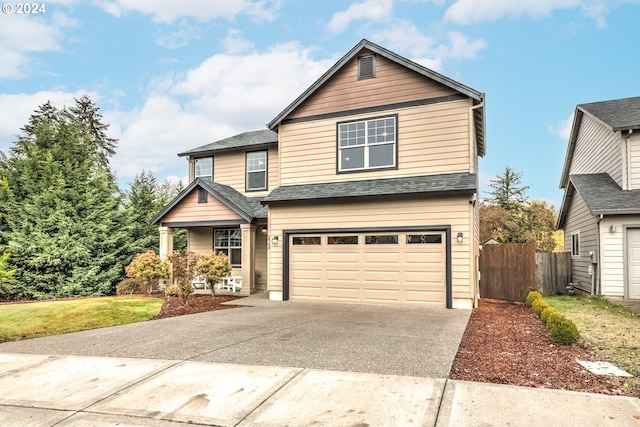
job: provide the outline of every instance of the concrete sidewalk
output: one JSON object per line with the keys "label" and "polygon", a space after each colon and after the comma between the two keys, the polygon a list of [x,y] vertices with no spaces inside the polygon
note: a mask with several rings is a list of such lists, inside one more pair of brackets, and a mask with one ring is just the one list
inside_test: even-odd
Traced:
{"label": "concrete sidewalk", "polygon": [[7,426],[180,426],[184,425],[259,426],[492,426],[640,426],[640,400],[633,398],[508,386],[419,377],[262,366],[151,359],[10,354],[0,355],[0,425]]}

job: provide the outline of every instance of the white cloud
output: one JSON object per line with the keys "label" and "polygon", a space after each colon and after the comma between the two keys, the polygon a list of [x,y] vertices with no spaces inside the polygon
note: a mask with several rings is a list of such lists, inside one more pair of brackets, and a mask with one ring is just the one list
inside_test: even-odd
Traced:
{"label": "white cloud", "polygon": [[268,1],[235,0],[213,1],[190,0],[102,0],[97,3],[106,12],[118,17],[130,11],[150,15],[155,22],[166,23],[171,23],[180,18],[191,18],[202,22],[206,22],[218,18],[231,20],[240,13],[247,13],[255,22],[268,21],[273,21],[280,5],[279,1],[272,2]]}
{"label": "white cloud", "polygon": [[586,15],[594,19],[597,29],[603,29],[607,27],[605,16],[609,11],[606,5],[602,4],[591,4],[583,6],[583,10]]}
{"label": "white cloud", "polygon": [[251,50],[254,46],[253,42],[250,41],[243,37],[242,31],[236,29],[230,28],[227,32],[227,37],[222,41],[222,45],[227,53],[233,54],[237,54]]}
{"label": "white cloud", "polygon": [[191,40],[198,39],[202,37],[200,29],[196,26],[190,25],[185,21],[180,24],[178,29],[167,34],[160,35],[156,40],[159,45],[168,49],[176,49],[188,45]]}
{"label": "white cloud", "polygon": [[329,32],[333,34],[339,34],[345,31],[350,24],[354,21],[361,20],[365,20],[368,22],[381,22],[390,20],[392,16],[393,0],[366,0],[350,5],[346,10],[335,13],[327,25]]}
{"label": "white cloud", "polygon": [[439,71],[442,67],[444,61],[450,59],[471,59],[476,57],[478,53],[487,47],[487,43],[483,39],[471,40],[466,36],[458,32],[449,32],[444,37],[426,36],[412,23],[404,21],[398,21],[391,27],[375,33],[374,38],[393,51],[407,51],[413,60],[431,69]]}
{"label": "white cloud", "polygon": [[[0,70],[0,78],[6,78],[19,79],[24,78],[32,72],[32,54],[42,52],[57,51],[62,49],[61,42],[63,35],[60,27],[49,23],[44,19],[39,19],[31,16],[14,14],[9,18],[2,19],[0,26]],[[56,14],[59,23],[64,23],[63,15]]]}
{"label": "white cloud", "polygon": [[151,95],[147,98],[143,106],[132,111],[119,111],[115,110],[103,112],[106,123],[110,124],[110,135],[119,139],[117,152],[112,161],[112,165],[119,179],[129,181],[143,168],[154,172],[172,170],[174,175],[185,169],[185,161],[175,154],[245,131],[261,129],[333,64],[335,59],[316,61],[311,56],[313,49],[305,48],[296,43],[285,43],[273,47],[263,52],[253,52],[243,55],[225,53],[212,56],[196,67],[178,76],[168,75],[156,78],[150,85]]}
{"label": "white cloud", "polygon": [[469,0],[456,0],[454,4],[449,7],[444,16],[445,21],[451,21],[460,24],[469,24],[484,21],[491,21],[496,20],[505,16],[512,17],[519,17],[524,15],[528,15],[536,18],[547,15],[556,9],[572,8],[580,5],[581,0]]}
{"label": "white cloud", "polygon": [[561,138],[563,141],[568,142],[570,135],[574,119],[574,113],[572,113],[566,120],[562,120],[556,123],[551,124],[547,124],[546,129],[549,134]]}

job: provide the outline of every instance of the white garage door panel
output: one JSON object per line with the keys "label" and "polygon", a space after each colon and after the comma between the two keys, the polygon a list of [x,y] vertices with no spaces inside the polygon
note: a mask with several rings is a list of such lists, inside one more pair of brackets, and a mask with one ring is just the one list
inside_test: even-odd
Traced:
{"label": "white garage door panel", "polygon": [[[358,244],[328,244],[328,237],[325,233],[305,236],[320,236],[321,245],[293,245],[293,238],[303,236],[291,236],[289,242],[290,257],[289,291],[291,299],[318,300],[352,302],[407,302],[424,304],[443,307],[446,299],[445,253],[444,232],[424,232],[404,233],[358,233]],[[365,244],[367,234],[385,235],[392,234],[398,236],[398,244]],[[440,235],[441,243],[426,243],[406,244],[407,234],[416,235]]]}
{"label": "white garage door panel", "polygon": [[628,257],[628,289],[627,293],[629,299],[640,299],[640,229],[633,229],[629,228],[627,231]]}

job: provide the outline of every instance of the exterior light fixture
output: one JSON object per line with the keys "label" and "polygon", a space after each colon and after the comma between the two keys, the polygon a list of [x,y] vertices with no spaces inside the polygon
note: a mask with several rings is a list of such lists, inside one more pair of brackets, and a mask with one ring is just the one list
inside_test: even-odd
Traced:
{"label": "exterior light fixture", "polygon": [[615,225],[611,225],[610,227],[610,231],[611,233],[615,233],[616,231],[616,227]]}
{"label": "exterior light fixture", "polygon": [[273,235],[271,238],[271,244],[275,245],[279,242],[277,241],[279,240],[277,235]]}
{"label": "exterior light fixture", "polygon": [[263,226],[261,230],[263,235],[266,235],[268,231],[267,228],[267,226]]}
{"label": "exterior light fixture", "polygon": [[463,241],[463,234],[462,232],[458,232],[457,235],[457,241],[458,243],[462,243]]}

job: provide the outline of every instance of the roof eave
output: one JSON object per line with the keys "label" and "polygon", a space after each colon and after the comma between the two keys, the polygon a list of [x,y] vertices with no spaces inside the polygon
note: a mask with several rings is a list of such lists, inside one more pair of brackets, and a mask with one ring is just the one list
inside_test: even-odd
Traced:
{"label": "roof eave", "polygon": [[221,153],[241,151],[246,151],[247,149],[256,150],[267,148],[277,145],[277,140],[272,142],[264,143],[260,144],[246,145],[241,146],[218,149],[210,149],[206,150],[198,151],[191,150],[186,152],[178,153],[178,157],[188,157],[186,158],[204,157],[213,155]]}

